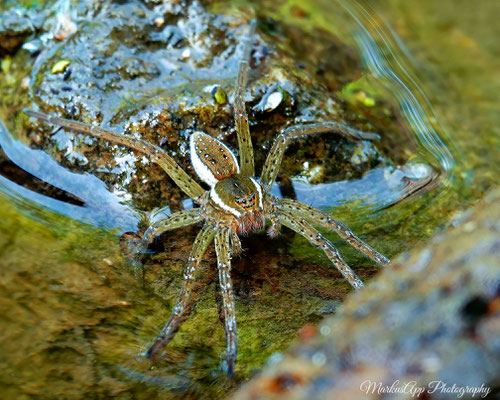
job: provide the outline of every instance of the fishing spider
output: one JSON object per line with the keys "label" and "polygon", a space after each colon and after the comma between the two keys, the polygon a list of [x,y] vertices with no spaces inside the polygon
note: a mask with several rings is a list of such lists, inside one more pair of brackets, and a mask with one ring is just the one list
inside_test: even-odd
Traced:
{"label": "fishing spider", "polygon": [[283,225],[303,236],[311,243],[321,248],[334,265],[355,289],[361,288],[363,283],[341,257],[333,244],[321,235],[311,224],[318,225],[335,231],[339,236],[379,265],[387,265],[389,260],[358,238],[347,226],[326,214],[307,205],[291,199],[279,199],[269,193],[272,184],[275,180],[286,148],[291,139],[322,132],[335,132],[349,139],[377,139],[378,135],[359,131],[332,121],[298,125],[287,128],[276,138],[263,167],[260,179],[255,179],[253,151],[243,95],[246,86],[255,21],[253,21],[243,43],[244,53],[239,65],[233,106],[239,147],[240,163],[228,147],[220,141],[200,131],[194,132],[190,138],[190,152],[191,162],[198,177],[211,188],[206,191],[194,180],[161,148],[148,142],[98,127],[52,116],[37,111],[25,110],[28,115],[79,133],[85,133],[124,145],[146,154],[163,169],[180,188],[198,204],[199,208],[176,212],[152,224],[145,232],[142,238],[139,253],[143,252],[154,237],[166,231],[204,221],[204,225],[196,237],[185,269],[183,285],[171,316],[154,343],[144,355],[153,359],[169,343],[187,316],[194,281],[201,260],[210,243],[214,240],[225,321],[227,373],[233,375],[237,354],[237,330],[231,276],[231,255],[241,253],[241,244],[238,236],[263,229],[269,220],[268,235],[275,238]]}

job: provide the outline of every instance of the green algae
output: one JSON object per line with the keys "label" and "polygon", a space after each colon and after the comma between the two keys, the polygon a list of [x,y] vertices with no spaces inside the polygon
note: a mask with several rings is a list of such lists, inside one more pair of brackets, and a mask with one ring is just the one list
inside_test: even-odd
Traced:
{"label": "green algae", "polygon": [[4,11],[10,8],[15,7],[37,8],[41,8],[47,4],[51,4],[52,2],[53,1],[35,0],[25,0],[17,1],[7,0],[1,3],[0,4],[0,11]]}
{"label": "green algae", "polygon": [[30,104],[30,97],[29,93],[28,82],[32,61],[26,52],[18,52],[12,56],[5,55],[1,60],[2,68],[0,74],[0,93],[3,93],[0,97],[0,118],[4,121],[8,121],[9,127],[16,138],[22,135],[18,134],[25,129],[27,117],[19,112]]}

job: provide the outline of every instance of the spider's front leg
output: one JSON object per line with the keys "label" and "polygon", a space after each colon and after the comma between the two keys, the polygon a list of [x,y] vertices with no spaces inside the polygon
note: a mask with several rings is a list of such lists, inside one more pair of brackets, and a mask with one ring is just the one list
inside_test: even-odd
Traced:
{"label": "spider's front leg", "polygon": [[252,20],[246,37],[244,41],[243,50],[243,56],[240,62],[239,66],[233,103],[239,150],[241,173],[250,176],[254,176],[254,163],[253,150],[249,128],[248,118],[245,107],[244,97],[244,93],[247,81],[248,72],[250,61],[252,39],[254,35],[256,24],[256,20]]}
{"label": "spider's front leg", "polygon": [[173,309],[172,315],[162,330],[160,334],[154,343],[147,351],[144,356],[152,358],[157,356],[163,347],[167,345],[174,336],[182,323],[187,318],[189,309],[188,308],[197,271],[202,258],[207,248],[214,238],[215,232],[214,226],[206,224],[198,234],[194,242],[184,273],[184,282],[178,299]]}
{"label": "spider's front leg", "polygon": [[54,124],[77,133],[84,133],[126,146],[141,152],[149,156],[151,160],[156,163],[165,171],[181,190],[194,200],[197,200],[204,192],[203,188],[186,173],[163,149],[144,140],[131,137],[106,129],[84,123],[57,117],[36,111],[30,110],[23,110],[26,114],[49,123]]}
{"label": "spider's front leg", "polygon": [[321,235],[321,234],[302,218],[294,216],[290,211],[280,210],[277,214],[282,224],[286,226],[307,239],[311,243],[321,248],[325,254],[354,289],[358,289],[364,286],[363,283],[342,258],[333,244]]}
{"label": "spider's front leg", "polygon": [[276,178],[286,149],[290,140],[294,138],[318,133],[335,132],[348,139],[353,140],[372,140],[379,139],[379,135],[374,133],[364,132],[354,129],[342,124],[332,121],[322,122],[303,125],[295,125],[284,130],[275,140],[264,165],[261,176],[261,184],[263,192],[268,192]]}
{"label": "spider's front leg", "polygon": [[223,228],[215,234],[215,244],[220,287],[222,293],[225,325],[226,341],[226,349],[227,371],[228,376],[234,375],[234,368],[237,356],[237,328],[231,276],[230,243],[230,238],[231,234],[229,228]]}
{"label": "spider's front leg", "polygon": [[154,237],[166,231],[188,226],[201,221],[205,218],[200,213],[200,208],[195,208],[193,209],[176,212],[167,217],[153,223],[145,232],[140,243],[135,250],[134,265],[136,277],[142,269],[142,265],[140,259],[150,243],[151,243]]}
{"label": "spider's front leg", "polygon": [[232,231],[231,234],[230,238],[231,242],[231,256],[233,256],[240,255],[243,251],[240,239],[239,240],[238,234],[234,231]]}
{"label": "spider's front leg", "polygon": [[305,219],[310,223],[317,224],[325,228],[333,230],[350,245],[358,250],[379,265],[384,266],[390,263],[390,260],[357,237],[345,224],[310,206],[295,200],[287,199],[282,199],[279,203],[280,209],[288,211]]}

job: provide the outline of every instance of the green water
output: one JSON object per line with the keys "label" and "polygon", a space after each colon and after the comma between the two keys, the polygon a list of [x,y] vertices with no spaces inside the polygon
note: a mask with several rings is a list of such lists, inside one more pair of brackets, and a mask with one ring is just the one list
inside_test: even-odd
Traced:
{"label": "green water", "polygon": [[[53,213],[3,189],[0,206],[0,321],[0,392],[3,398],[97,398],[110,395],[119,398],[222,397],[260,367],[270,355],[287,347],[304,324],[313,324],[332,311],[351,289],[331,270],[326,259],[301,238],[285,233],[268,252],[261,243],[269,239],[258,233],[243,243],[252,250],[235,262],[239,337],[239,352],[236,381],[226,378],[220,366],[224,349],[224,332],[217,314],[214,270],[210,268],[212,253],[206,258],[204,285],[196,311],[174,339],[167,359],[153,367],[137,356],[147,346],[169,314],[182,278],[182,269],[196,229],[186,229],[166,239],[167,255],[153,254],[145,284],[138,283],[129,270],[116,233],[96,228]],[[420,244],[449,224],[450,220],[480,199],[487,189],[499,181],[500,118],[497,108],[500,87],[498,2],[483,2],[480,6],[467,1],[422,1],[417,4],[401,0],[372,2],[372,12],[346,1],[334,6],[327,0],[311,2],[251,2],[261,18],[268,16],[295,25],[308,32],[317,26],[355,48],[376,44],[388,66],[415,98],[425,128],[419,133],[419,121],[407,121],[420,147],[410,157],[442,169],[440,186],[387,209],[374,210],[353,201],[331,211],[376,248],[391,257]],[[30,105],[27,91],[19,87],[29,56],[3,57],[0,115],[14,136],[25,128],[17,110]],[[404,91],[395,81],[371,72],[355,84],[374,96],[393,94],[395,98]],[[365,280],[375,272],[370,263],[329,234],[349,262]],[[237,2],[212,4],[214,13],[240,13]],[[396,39],[385,23],[389,24],[402,42]],[[435,131],[429,142],[426,129]],[[252,259],[264,264],[254,267]]]}

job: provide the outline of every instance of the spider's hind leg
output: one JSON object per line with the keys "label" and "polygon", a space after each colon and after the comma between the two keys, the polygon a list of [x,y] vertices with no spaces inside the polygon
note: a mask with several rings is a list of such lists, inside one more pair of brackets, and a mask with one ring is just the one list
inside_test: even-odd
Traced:
{"label": "spider's hind leg", "polygon": [[325,254],[344,277],[351,285],[354,289],[358,289],[364,286],[363,283],[342,258],[337,250],[332,243],[325,238],[315,229],[303,219],[295,216],[291,213],[287,211],[282,210],[278,213],[281,223],[304,237],[311,243],[321,248]]}
{"label": "spider's hind leg", "polygon": [[215,245],[217,257],[217,264],[219,275],[219,281],[223,302],[224,316],[226,339],[226,349],[227,371],[228,376],[234,375],[234,368],[237,356],[237,329],[235,309],[231,277],[230,240],[231,235],[228,228],[224,228],[216,233],[215,238]]}
{"label": "spider's hind leg", "polygon": [[190,309],[189,305],[197,271],[202,258],[207,248],[212,241],[215,233],[214,227],[206,224],[198,234],[193,245],[184,273],[184,282],[180,292],[179,297],[173,309],[171,316],[154,343],[145,354],[146,357],[153,358],[159,354],[162,348],[168,344],[178,330],[180,326],[188,316]]}
{"label": "spider's hind leg", "polygon": [[288,211],[305,219],[311,223],[320,225],[328,229],[333,230],[350,245],[372,260],[380,266],[384,266],[390,263],[390,260],[357,237],[345,224],[314,208],[310,206],[294,200],[288,199],[282,199],[280,202],[280,209]]}

